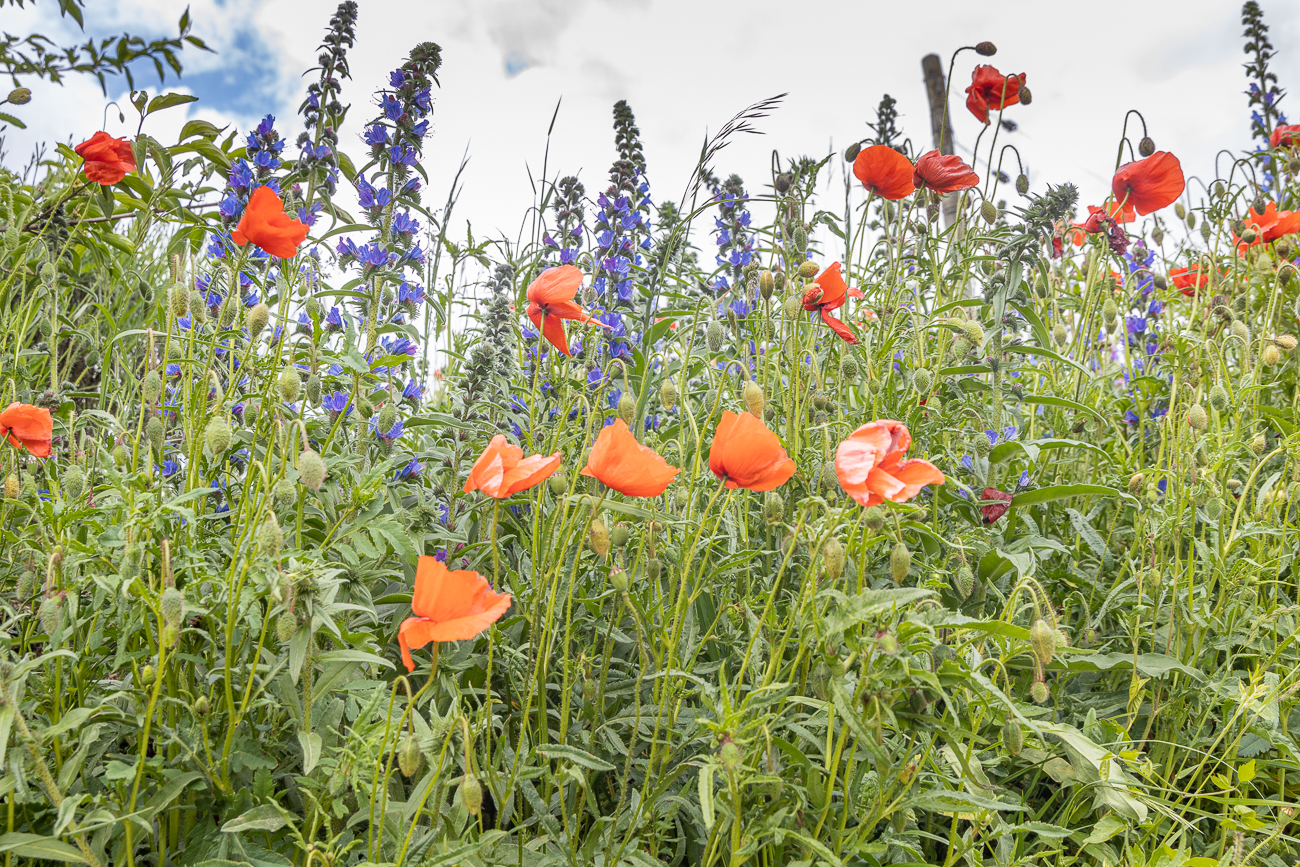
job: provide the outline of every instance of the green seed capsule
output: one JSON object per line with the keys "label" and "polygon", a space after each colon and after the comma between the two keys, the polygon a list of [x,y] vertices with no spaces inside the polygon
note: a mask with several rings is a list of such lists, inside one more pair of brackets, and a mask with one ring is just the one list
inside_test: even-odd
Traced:
{"label": "green seed capsule", "polygon": [[611,587],[617,592],[624,593],[629,589],[630,583],[630,577],[627,571],[618,565],[611,570],[609,578]]}
{"label": "green seed capsule", "polygon": [[766,402],[763,390],[755,381],[751,380],[746,382],[742,390],[742,399],[748,411],[757,418],[762,418],[763,410]]}
{"label": "green seed capsule", "polygon": [[844,547],[837,537],[831,536],[823,544],[821,554],[828,578],[833,582],[838,580],[843,573],[846,560],[846,553]]}
{"label": "green seed capsule", "polygon": [[146,424],[146,431],[147,437],[154,450],[160,451],[164,444],[164,433],[163,424],[160,418],[156,416],[151,416]]}
{"label": "green seed capsule", "polygon": [[622,523],[618,523],[613,528],[610,534],[610,540],[613,546],[620,549],[625,547],[628,543],[630,539],[630,532],[626,524]]}
{"label": "green seed capsule", "polygon": [[146,374],[142,383],[142,396],[144,401],[149,404],[156,403],[161,394],[162,388],[162,383],[160,375],[156,369],[151,369]]}
{"label": "green seed capsule", "polygon": [[268,324],[270,312],[268,307],[265,303],[260,303],[249,310],[246,319],[246,326],[252,339],[256,339]]}
{"label": "green seed capsule", "polygon": [[287,365],[282,371],[277,381],[277,387],[282,401],[286,403],[293,403],[297,401],[301,392],[301,379],[297,370],[291,365]]}
{"label": "green seed capsule", "polygon": [[890,554],[890,569],[891,577],[895,584],[901,584],[906,578],[910,571],[912,555],[906,543],[900,540],[893,547]]}
{"label": "green seed capsule", "polygon": [[679,396],[677,386],[673,383],[671,379],[666,379],[661,386],[659,394],[662,407],[667,411],[671,411],[675,406]]}
{"label": "green seed capsule", "polygon": [[548,478],[548,487],[552,494],[557,497],[564,495],[567,491],[568,487],[568,482],[566,474],[562,472],[556,472]]}
{"label": "green seed capsule", "polygon": [[216,457],[224,455],[231,445],[232,433],[229,421],[223,410],[211,419],[206,426],[204,435],[206,448],[209,455]]}
{"label": "green seed capsule", "polygon": [[186,601],[183,593],[175,587],[169,587],[163,592],[160,602],[160,610],[164,625],[179,627],[184,616]]}
{"label": "green seed capsule", "polygon": [[400,771],[404,777],[411,778],[419,771],[422,763],[422,755],[417,741],[414,735],[408,732],[399,746],[397,758]]}
{"label": "green seed capsule", "polygon": [[269,512],[259,528],[258,540],[261,550],[273,561],[279,557],[283,541],[283,533],[274,512]]}
{"label": "green seed capsule", "polygon": [[1002,728],[1002,742],[1008,753],[1014,757],[1019,756],[1023,748],[1024,742],[1023,732],[1018,723],[1013,719],[1007,719]]}
{"label": "green seed capsule", "polygon": [[314,491],[318,491],[322,486],[326,473],[326,466],[321,456],[313,450],[307,449],[300,454],[298,462],[298,468],[300,479],[305,486]]}
{"label": "green seed capsule", "polygon": [[725,332],[721,322],[714,320],[708,324],[706,332],[706,343],[710,352],[718,352],[722,349],[725,338]]}
{"label": "green seed capsule", "polygon": [[624,393],[620,398],[617,405],[617,413],[620,419],[624,421],[630,428],[634,426],[637,408],[637,401],[634,395],[630,393]]}
{"label": "green seed capsule", "polygon": [[847,382],[852,382],[856,380],[860,372],[858,363],[855,357],[851,355],[845,355],[841,362],[840,368],[843,379]]}
{"label": "green seed capsule", "polygon": [[1055,647],[1055,637],[1052,629],[1045,619],[1039,618],[1032,625],[1030,629],[1030,644],[1040,664],[1045,667],[1051,663]]}
{"label": "green seed capsule", "polygon": [[463,802],[470,815],[477,817],[481,811],[483,800],[482,786],[477,777],[471,773],[466,775],[461,784],[460,793]]}
{"label": "green seed capsule", "polygon": [[71,464],[61,473],[60,482],[65,499],[69,502],[79,502],[85,489],[86,477],[84,470],[76,464]]}
{"label": "green seed capsule", "polygon": [[276,626],[276,633],[278,640],[282,643],[288,642],[293,636],[297,630],[298,626],[296,615],[293,612],[287,611],[278,616]]}

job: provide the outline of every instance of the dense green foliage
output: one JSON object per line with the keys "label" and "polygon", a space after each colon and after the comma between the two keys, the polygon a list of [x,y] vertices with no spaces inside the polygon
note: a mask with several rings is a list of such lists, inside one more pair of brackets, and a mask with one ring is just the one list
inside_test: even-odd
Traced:
{"label": "dense green foliage", "polygon": [[[63,146],[27,178],[0,170],[0,408],[22,401],[54,412],[54,453],[44,461],[0,443],[0,849],[5,865],[63,862],[150,865],[472,864],[739,865],[1285,864],[1300,854],[1288,825],[1300,785],[1294,713],[1300,673],[1300,434],[1297,430],[1296,237],[1267,237],[1265,207],[1300,210],[1300,156],[1268,137],[1282,123],[1263,16],[1252,2],[1244,12],[1261,147],[1148,217],[1086,234],[1073,186],[1009,189],[999,112],[976,147],[979,178],[948,225],[925,190],[890,203],[853,185],[839,202],[823,183],[832,157],[781,159],[758,185],[719,176],[726,141],[777,105],[742,112],[707,148],[684,201],[652,203],[632,109],[617,105],[610,189],[590,196],[573,177],[545,178],[524,242],[455,241],[448,231],[456,200],[418,191],[421,90],[437,84],[438,46],[418,45],[380,95],[376,121],[412,153],[334,136],[348,109],[337,101],[355,9],[339,7],[303,110],[308,132],[282,153],[269,123],[247,139],[195,119],[172,145],[151,138],[147,116],[180,100],[140,94],[135,173],[101,188]],[[514,595],[511,610],[479,638],[416,651],[413,674],[401,666],[396,631],[410,610],[417,556],[435,554]],[[911,501],[864,508],[841,491],[833,457],[854,428],[883,417],[910,427],[912,450],[948,476]],[[793,478],[772,494],[725,488],[707,466],[723,410],[759,414],[798,466]],[[681,472],[662,497],[628,498],[579,473],[599,429],[617,417]],[[282,262],[227,240],[250,187],[245,169],[315,221],[300,254]],[[547,267],[571,261],[585,273],[582,301],[613,327],[567,322],[572,360],[545,344],[526,317],[525,289]],[[502,501],[462,490],[470,466],[498,432],[532,453],[563,455],[561,472]],[[847,343],[804,309],[809,280],[837,259],[861,294],[838,311],[860,343]],[[875,142],[901,143],[888,96],[874,119]],[[1120,163],[1149,154],[1146,131],[1122,142]],[[1192,265],[1206,282],[1187,295],[1174,280]]]}

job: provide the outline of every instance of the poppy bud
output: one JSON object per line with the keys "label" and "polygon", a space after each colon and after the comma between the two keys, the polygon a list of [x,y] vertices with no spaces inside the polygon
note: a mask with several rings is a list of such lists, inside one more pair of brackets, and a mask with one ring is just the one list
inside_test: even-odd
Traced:
{"label": "poppy bud", "polygon": [[784,194],[788,192],[792,184],[792,180],[788,173],[782,173],[777,175],[774,184],[775,190],[780,194]]}
{"label": "poppy bud", "polygon": [[229,422],[224,411],[211,419],[205,428],[205,443],[208,453],[214,457],[218,457],[224,454],[231,445],[232,434]]}
{"label": "poppy bud", "polygon": [[1044,619],[1038,617],[1030,628],[1030,644],[1040,664],[1045,667],[1052,661],[1055,645],[1055,638],[1052,629]]}
{"label": "poppy bud", "polygon": [[860,143],[853,143],[846,148],[844,155],[845,162],[853,163],[862,149]]}
{"label": "poppy bud", "polygon": [[636,417],[637,402],[635,396],[629,393],[625,393],[620,398],[617,405],[617,412],[619,417],[631,428],[634,424]]}
{"label": "poppy bud", "polygon": [[189,296],[189,301],[190,313],[194,322],[199,323],[204,323],[207,319],[207,307],[202,293],[195,289],[190,291]]}
{"label": "poppy bud", "polygon": [[900,540],[893,547],[890,554],[890,569],[891,577],[895,584],[901,583],[907,576],[910,570],[912,555],[906,543]]}
{"label": "poppy bud", "polygon": [[963,335],[955,338],[950,348],[950,353],[955,360],[962,360],[967,357],[971,349],[970,344]]}
{"label": "poppy bud", "polygon": [[987,223],[992,224],[996,222],[998,214],[998,210],[995,204],[987,199],[981,202],[980,210],[981,215]]}
{"label": "poppy bud", "polygon": [[290,365],[286,365],[279,376],[277,382],[277,387],[282,401],[286,403],[293,403],[298,400],[301,392],[301,379],[297,370]]}
{"label": "poppy bud", "polygon": [[185,596],[180,590],[173,586],[165,589],[160,600],[160,611],[163,624],[178,627],[183,619],[185,610]]}
{"label": "poppy bud", "polygon": [[929,393],[933,385],[934,378],[932,372],[925,368],[919,368],[913,372],[913,384],[915,388],[920,394],[925,395]]}
{"label": "poppy bud", "polygon": [[276,509],[286,510],[293,506],[296,499],[296,490],[292,482],[287,478],[282,478],[275,487],[273,496]]}
{"label": "poppy bud", "polygon": [[422,755],[416,739],[412,733],[408,732],[398,748],[397,755],[399,769],[403,776],[409,778],[415,775],[421,767],[422,761]]}
{"label": "poppy bud", "polygon": [[762,388],[754,380],[747,381],[742,390],[742,398],[747,410],[757,418],[761,419],[765,403],[765,396]]}
{"label": "poppy bud", "polygon": [[1251,450],[1257,455],[1262,455],[1267,449],[1267,441],[1264,434],[1259,434],[1254,437],[1251,442],[1250,445]]}
{"label": "poppy bud", "polygon": [[1039,680],[1035,680],[1031,687],[1030,694],[1033,701],[1038,704],[1043,704],[1047,702],[1050,697],[1050,692],[1046,683]]}
{"label": "poppy bud", "polygon": [[193,709],[198,716],[205,716],[208,712],[210,708],[210,704],[206,695],[200,695],[195,701],[193,705]]}
{"label": "poppy bud", "polygon": [[547,480],[548,488],[553,496],[559,497],[566,493],[568,486],[567,476],[563,471],[559,471],[551,475]]}
{"label": "poppy bud", "polygon": [[954,585],[959,595],[963,600],[969,598],[974,589],[974,575],[969,566],[963,565],[958,570],[955,578]]}
{"label": "poppy bud", "polygon": [[801,225],[796,227],[793,233],[793,239],[794,249],[797,254],[803,255],[807,248],[807,233],[803,226]]}
{"label": "poppy bud", "polygon": [[268,306],[264,303],[259,303],[250,309],[246,317],[246,326],[252,339],[256,339],[267,325],[269,321],[270,312]]}
{"label": "poppy bud", "polygon": [[186,316],[189,311],[190,301],[190,296],[188,290],[182,286],[178,285],[170,289],[168,303],[171,314],[178,319]]}
{"label": "poppy bud", "polygon": [[130,459],[130,454],[123,444],[117,444],[112,451],[112,458],[116,466],[121,470],[126,467]]}
{"label": "poppy bud", "polygon": [[1273,338],[1274,343],[1282,350],[1288,352],[1293,351],[1297,346],[1297,338],[1292,335],[1286,334]]}
{"label": "poppy bud", "polygon": [[1018,756],[1022,751],[1024,742],[1023,732],[1016,720],[1008,718],[1003,725],[1001,735],[1003,744],[1009,754],[1014,757]]}
{"label": "poppy bud", "polygon": [[1020,104],[1025,105],[1030,105],[1032,102],[1032,93],[1028,87],[1022,85],[1018,92],[1019,100]]}
{"label": "poppy bud", "polygon": [[874,506],[864,510],[864,522],[868,530],[872,533],[878,533],[883,527],[885,520],[884,510],[878,506]]}
{"label": "poppy bud", "polygon": [[803,309],[801,301],[799,297],[790,296],[786,298],[782,305],[782,312],[787,319],[796,320],[801,314]]}
{"label": "poppy bud", "polygon": [[6,100],[10,104],[17,106],[28,104],[31,100],[31,90],[25,87],[19,87],[10,91]]}
{"label": "poppy bud", "polygon": [[1217,520],[1223,512],[1224,508],[1224,503],[1222,499],[1215,497],[1206,502],[1205,508],[1207,516],[1212,520]]}
{"label": "poppy bud", "polygon": [[706,344],[710,352],[718,352],[722,349],[725,338],[725,333],[722,324],[717,319],[709,322],[706,332]]}
{"label": "poppy bud", "polygon": [[465,776],[460,788],[460,795],[465,806],[470,815],[477,817],[481,811],[483,800],[482,786],[477,777],[470,773]]}
{"label": "poppy bud", "polygon": [[662,562],[657,558],[652,557],[647,562],[645,568],[645,574],[647,579],[651,581],[658,581],[662,572]]}
{"label": "poppy bud", "polygon": [[374,408],[370,400],[363,396],[359,396],[356,403],[358,413],[363,420],[368,420],[372,417]]}
{"label": "poppy bud", "polygon": [[776,281],[772,271],[765,270],[760,273],[759,280],[759,289],[763,299],[771,298],[776,290]]}
{"label": "poppy bud", "polygon": [[986,57],[995,55],[997,51],[995,44],[989,41],[982,41],[975,46],[975,49],[978,54]]}
{"label": "poppy bud", "polygon": [[1108,330],[1112,329],[1118,318],[1118,309],[1113,299],[1109,298],[1104,302],[1102,313],[1107,325]]}
{"label": "poppy bud", "polygon": [[601,518],[597,517],[592,519],[588,531],[588,544],[597,555],[603,558],[608,554],[610,547],[610,535],[607,527]]}
{"label": "poppy bud", "polygon": [[895,635],[888,632],[883,632],[876,635],[877,646],[882,653],[889,655],[893,655],[898,653],[901,647]]}
{"label": "poppy bud", "polygon": [[157,370],[152,369],[147,372],[142,383],[142,396],[145,402],[151,404],[155,403],[161,394],[162,386],[161,378]]}
{"label": "poppy bud", "polygon": [[1168,282],[1165,276],[1160,274],[1157,274],[1152,277],[1155,288],[1162,291],[1168,288]]}
{"label": "poppy bud", "polygon": [[306,397],[312,406],[317,407],[321,404],[321,380],[318,372],[313,371],[307,378],[305,389]]}
{"label": "poppy bud", "polygon": [[269,512],[259,528],[258,541],[261,550],[272,560],[278,559],[283,541],[283,533],[274,512]]}
{"label": "poppy bud", "polygon": [[971,442],[971,449],[976,455],[981,457],[985,456],[991,451],[992,447],[986,435],[980,433],[975,435]]}
{"label": "poppy bud", "polygon": [[1204,431],[1208,426],[1208,415],[1204,407],[1199,404],[1194,404],[1189,410],[1187,416],[1187,421],[1190,427],[1197,431]]}
{"label": "poppy bud", "polygon": [[630,539],[630,533],[626,524],[620,522],[613,527],[610,536],[610,540],[613,546],[617,548],[622,548],[626,546]]}
{"label": "poppy bud", "polygon": [[1241,234],[1241,241],[1248,245],[1253,243],[1258,239],[1258,234],[1253,226],[1245,229]]}
{"label": "poppy bud", "polygon": [[70,464],[63,472],[60,477],[60,485],[66,500],[70,502],[76,502],[80,500],[85,488],[86,480],[85,472],[77,464]]}
{"label": "poppy bud", "polygon": [[1058,347],[1064,347],[1068,339],[1068,331],[1066,327],[1063,323],[1059,322],[1053,326],[1052,334],[1053,340]]}
{"label": "poppy bud", "polygon": [[666,379],[661,386],[659,394],[661,405],[666,411],[670,411],[674,408],[679,396],[677,387],[670,379]]}
{"label": "poppy bud", "polygon": [[831,536],[823,544],[821,551],[822,560],[826,570],[828,578],[833,582],[838,580],[843,573],[846,560],[846,553],[842,544],[836,536]]}
{"label": "poppy bud", "polygon": [[1248,326],[1240,320],[1234,320],[1231,325],[1229,331],[1231,336],[1239,340],[1244,344],[1250,343],[1250,330]]}
{"label": "poppy bud", "polygon": [[803,261],[797,270],[798,274],[805,279],[810,280],[818,274],[819,269],[817,264],[812,261]]}
{"label": "poppy bud", "polygon": [[375,426],[376,434],[381,437],[388,433],[395,425],[397,421],[397,411],[395,405],[392,401],[387,401],[380,411],[375,421]]}
{"label": "poppy bud", "polygon": [[160,418],[156,416],[151,416],[146,425],[146,431],[147,437],[152,446],[156,450],[161,450],[164,443],[164,431],[162,422]]}
{"label": "poppy bud", "polygon": [[61,624],[62,612],[62,597],[55,595],[43,600],[39,609],[39,623],[46,636],[53,637],[58,631]]}
{"label": "poppy bud", "polygon": [[1229,404],[1230,398],[1226,389],[1221,383],[1217,383],[1210,391],[1208,399],[1211,405],[1218,411],[1223,411]]}
{"label": "poppy bud", "polygon": [[611,586],[616,592],[624,593],[630,588],[630,578],[627,570],[620,566],[616,566],[611,570],[609,578]]}
{"label": "poppy bud", "polygon": [[743,757],[742,749],[729,737],[725,737],[718,750],[718,757],[720,765],[728,772],[734,772],[741,764]]}
{"label": "poppy bud", "polygon": [[29,569],[22,572],[18,579],[16,587],[16,595],[18,600],[22,601],[27,599],[31,596],[35,589],[37,579],[34,571]]}
{"label": "poppy bud", "polygon": [[784,501],[781,495],[775,491],[770,491],[765,494],[763,512],[765,521],[770,524],[779,523],[784,516],[785,510],[785,506]]}
{"label": "poppy bud", "polygon": [[856,358],[852,355],[845,355],[841,361],[840,369],[841,375],[845,381],[850,382],[857,379],[859,372],[859,366]]}
{"label": "poppy bud", "polygon": [[155,669],[151,664],[147,664],[140,670],[140,685],[145,688],[152,686],[155,681]]}
{"label": "poppy bud", "polygon": [[314,491],[318,491],[322,485],[326,474],[326,466],[321,456],[315,451],[311,449],[306,449],[299,455],[298,464],[298,470],[301,481],[305,486]]}
{"label": "poppy bud", "polygon": [[1144,136],[1140,141],[1138,150],[1141,157],[1148,157],[1154,154],[1156,149],[1154,141],[1148,136]]}
{"label": "poppy bud", "polygon": [[1180,202],[1176,202],[1174,206],[1174,211],[1179,220],[1185,220],[1187,217],[1187,211],[1184,205]]}
{"label": "poppy bud", "polygon": [[291,611],[285,611],[278,616],[276,624],[276,636],[281,643],[285,643],[289,641],[298,629],[298,625],[296,615]]}
{"label": "poppy bud", "polygon": [[1263,364],[1267,366],[1273,366],[1277,364],[1281,361],[1281,354],[1279,349],[1275,345],[1270,343],[1262,350],[1260,358]]}
{"label": "poppy bud", "polygon": [[982,347],[985,337],[983,326],[978,321],[972,320],[962,320],[961,327],[970,343],[976,348]]}

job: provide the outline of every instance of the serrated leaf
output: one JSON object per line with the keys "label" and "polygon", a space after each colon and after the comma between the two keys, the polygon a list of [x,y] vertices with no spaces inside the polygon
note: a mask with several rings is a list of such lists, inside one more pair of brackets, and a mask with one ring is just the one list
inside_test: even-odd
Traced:
{"label": "serrated leaf", "polygon": [[1093,527],[1086,517],[1076,510],[1068,507],[1066,513],[1072,526],[1092,551],[1099,556],[1103,556],[1106,552],[1105,542]]}

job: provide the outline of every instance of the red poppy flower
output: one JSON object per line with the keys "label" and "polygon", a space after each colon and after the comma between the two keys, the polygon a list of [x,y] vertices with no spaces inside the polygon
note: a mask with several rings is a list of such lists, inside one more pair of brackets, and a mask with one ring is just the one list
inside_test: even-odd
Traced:
{"label": "red poppy flower", "polygon": [[1258,212],[1252,207],[1248,212],[1243,222],[1255,228],[1257,235],[1256,239],[1249,245],[1239,241],[1234,232],[1234,240],[1238,240],[1238,249],[1243,252],[1249,246],[1271,243],[1287,235],[1300,231],[1300,212],[1288,211],[1277,211],[1275,202],[1269,202],[1262,213]]}
{"label": "red poppy flower", "polygon": [[88,179],[102,185],[110,185],[119,182],[129,173],[135,171],[137,166],[131,144],[127,138],[115,138],[102,131],[98,131],[88,140],[76,146],[73,150],[84,159],[83,171]]}
{"label": "red poppy flower", "polygon": [[285,259],[293,257],[308,234],[308,226],[285,213],[283,201],[269,186],[262,186],[254,190],[243,215],[231,236],[234,243],[241,246],[250,242],[270,255]]}
{"label": "red poppy flower", "polygon": [[48,457],[51,451],[52,433],[52,418],[49,410],[15,402],[0,412],[0,438],[7,438],[11,445],[18,448],[25,448],[35,457]]}
{"label": "red poppy flower", "polygon": [[1198,290],[1209,285],[1210,274],[1200,272],[1199,265],[1194,264],[1189,267],[1172,269],[1169,274],[1173,286],[1186,296],[1192,297],[1196,295]]}
{"label": "red poppy flower", "polygon": [[1300,144],[1300,124],[1284,124],[1276,127],[1270,135],[1270,142],[1273,148],[1284,147],[1294,147]]}
{"label": "red poppy flower", "polygon": [[966,105],[975,117],[985,124],[989,123],[989,109],[998,110],[1020,103],[1019,90],[1026,82],[1026,74],[1004,76],[995,67],[988,65],[975,66],[972,76],[972,84],[966,89],[967,99]]}
{"label": "red poppy flower", "polygon": [[981,499],[985,501],[996,501],[979,507],[985,524],[992,525],[1008,511],[1013,500],[1013,496],[992,487],[986,487],[981,494]]}
{"label": "red poppy flower", "polygon": [[1126,211],[1132,208],[1140,215],[1144,216],[1171,204],[1183,193],[1185,182],[1179,161],[1172,153],[1157,151],[1149,157],[1121,166],[1112,178],[1112,190],[1116,203]]}
{"label": "red poppy flower", "polygon": [[544,337],[564,355],[570,356],[563,320],[567,319],[585,322],[594,321],[573,299],[581,285],[583,273],[576,267],[569,264],[546,269],[528,287],[526,297],[529,302],[528,315],[531,320],[541,331]]}
{"label": "red poppy flower", "polygon": [[789,458],[778,438],[755,416],[748,412],[738,414],[724,410],[710,450],[709,463],[711,471],[731,489],[742,487],[755,492],[771,491],[788,481],[796,469],[795,462]]}
{"label": "red poppy flower", "polygon": [[878,420],[860,427],[838,446],[835,461],[837,475],[843,489],[858,503],[869,508],[886,500],[904,502],[913,498],[928,484],[944,484],[945,476],[932,464],[920,459],[904,460],[904,456],[911,443],[910,433],[903,423],[892,420]]}
{"label": "red poppy flower", "polygon": [[956,155],[941,155],[938,150],[933,150],[921,156],[914,167],[913,184],[918,188],[923,186],[939,193],[943,194],[970,189],[979,183],[979,176]]}
{"label": "red poppy flower", "polygon": [[656,452],[638,442],[622,419],[616,419],[612,424],[603,428],[597,438],[581,475],[593,477],[610,488],[628,496],[651,497],[661,495],[680,470],[667,464]]}
{"label": "red poppy flower", "polygon": [[530,488],[552,475],[560,465],[562,456],[559,452],[550,456],[536,455],[523,459],[523,449],[509,444],[503,435],[496,435],[471,469],[464,487],[465,494],[478,490],[492,497],[500,499]]}
{"label": "red poppy flower", "polygon": [[915,189],[912,177],[913,168],[910,161],[895,149],[886,145],[873,145],[860,151],[853,163],[853,173],[867,190],[888,200],[899,200],[913,193]]}
{"label": "red poppy flower", "polygon": [[850,344],[855,344],[859,342],[857,338],[845,323],[831,315],[829,311],[837,309],[844,304],[849,290],[841,275],[841,266],[839,262],[835,262],[822,271],[814,281],[816,285],[805,293],[802,299],[802,305],[805,310],[819,313],[822,319],[837,335]]}
{"label": "red poppy flower", "polygon": [[405,619],[399,629],[399,642],[403,662],[409,671],[414,671],[415,664],[410,652],[430,643],[473,639],[506,613],[512,603],[510,594],[496,593],[484,577],[473,571],[451,570],[433,556],[420,556],[411,607],[416,616]]}

